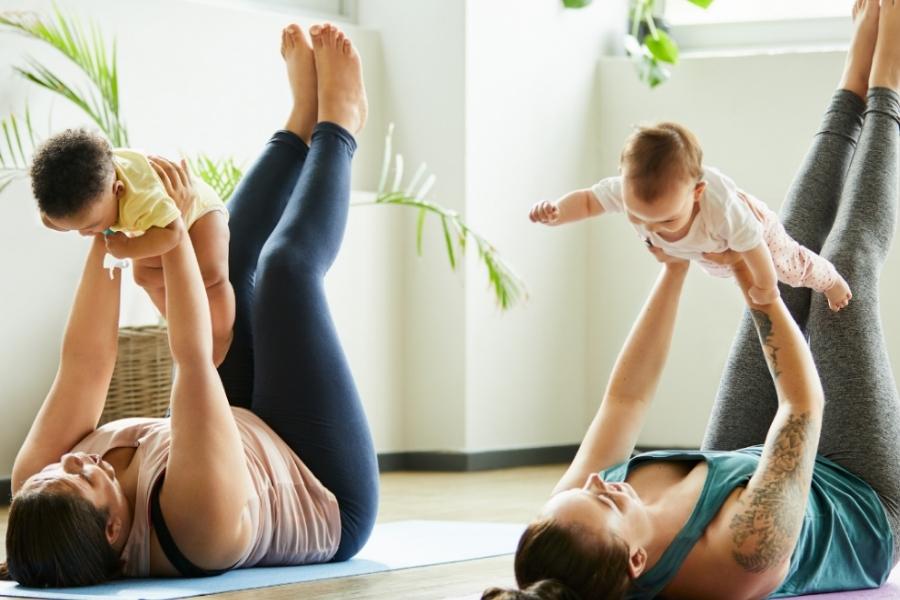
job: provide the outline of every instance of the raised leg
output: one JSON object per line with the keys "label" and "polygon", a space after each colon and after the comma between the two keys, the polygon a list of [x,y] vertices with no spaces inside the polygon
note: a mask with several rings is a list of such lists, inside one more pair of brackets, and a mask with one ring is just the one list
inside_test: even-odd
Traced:
{"label": "raised leg", "polygon": [[[865,103],[860,95],[865,93],[859,82],[868,82],[872,52],[877,34],[878,0],[858,0],[854,8],[855,33],[840,86],[834,96],[804,161],[786,197],[782,212],[782,222],[787,232],[799,243],[816,252],[820,250],[832,226],[840,199],[840,195],[860,131]],[[729,356],[706,431],[703,449],[731,450],[763,443],[777,408],[777,398],[772,380],[759,344],[757,332],[748,312],[745,312]],[[809,289],[780,285],[782,297],[801,329],[806,329],[811,294]]]}
{"label": "raised leg", "polygon": [[251,319],[257,262],[263,246],[278,222],[300,176],[308,151],[308,144],[318,108],[316,74],[311,41],[298,25],[289,25],[282,33],[282,49],[294,103],[284,131],[279,131],[272,137],[255,163],[246,173],[228,203],[230,214],[229,277],[234,290],[236,308],[232,342],[229,351],[218,370],[231,404],[249,409],[252,397],[254,364]]}
{"label": "raised leg", "polygon": [[376,456],[368,424],[350,369],[333,324],[324,291],[323,278],[338,253],[344,233],[349,206],[351,159],[357,145],[348,127],[360,128],[364,106],[353,105],[365,101],[359,58],[349,41],[331,25],[312,29],[320,82],[320,101],[335,103],[320,107],[320,114],[328,114],[335,122],[320,122],[314,130],[309,154],[298,184],[259,259],[253,317],[253,335],[255,347],[255,380],[252,410],[271,426],[337,498],[341,513],[341,544],[333,560],[345,560],[353,556],[366,541],[375,521],[378,495],[378,473]]}
{"label": "raised leg", "polygon": [[863,131],[849,174],[834,228],[823,249],[823,254],[845,275],[854,293],[853,302],[838,314],[831,313],[821,297],[813,298],[809,320],[810,345],[821,376],[826,404],[819,452],[866,480],[879,495],[887,510],[894,533],[896,558],[900,548],[900,402],[885,344],[879,305],[879,278],[893,238],[897,217],[900,114],[900,7],[891,0],[885,0],[881,8],[880,28]]}

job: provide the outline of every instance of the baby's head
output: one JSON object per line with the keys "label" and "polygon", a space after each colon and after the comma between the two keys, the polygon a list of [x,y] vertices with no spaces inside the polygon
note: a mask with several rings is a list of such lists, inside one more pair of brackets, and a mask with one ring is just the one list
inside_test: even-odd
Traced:
{"label": "baby's head", "polygon": [[115,224],[118,218],[118,197],[124,190],[124,184],[116,179],[111,147],[106,139],[85,129],[68,129],[50,138],[36,150],[30,171],[33,193],[37,200],[43,222],[50,228],[62,231],[77,231],[84,236],[103,232]]}
{"label": "baby's head", "polygon": [[694,207],[701,197],[705,186],[702,180],[702,151],[696,137],[684,127],[674,123],[660,123],[653,126],[642,126],[636,129],[627,140],[621,155],[620,166],[623,177],[623,194],[626,211],[630,220],[634,223],[642,225],[651,231],[664,234],[678,232],[690,223]]}

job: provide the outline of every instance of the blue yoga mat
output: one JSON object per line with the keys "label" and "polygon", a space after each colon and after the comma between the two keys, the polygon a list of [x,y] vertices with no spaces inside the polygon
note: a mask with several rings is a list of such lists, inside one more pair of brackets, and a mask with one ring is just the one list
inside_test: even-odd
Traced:
{"label": "blue yoga mat", "polygon": [[377,525],[368,543],[354,559],[343,563],[267,568],[239,569],[216,577],[196,579],[129,579],[98,586],[57,589],[30,589],[8,582],[0,582],[0,596],[58,599],[164,600],[366,574],[416,567],[470,560],[513,553],[524,526],[515,524],[431,521],[404,521]]}

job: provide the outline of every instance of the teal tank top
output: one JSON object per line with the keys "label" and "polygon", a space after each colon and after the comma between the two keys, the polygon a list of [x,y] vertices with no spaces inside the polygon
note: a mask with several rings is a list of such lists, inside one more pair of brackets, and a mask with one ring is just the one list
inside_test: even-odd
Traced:
{"label": "teal tank top", "polygon": [[[873,488],[839,465],[817,455],[806,514],[797,545],[791,559],[789,571],[783,583],[769,598],[782,598],[797,595],[880,587],[889,576],[893,562],[893,536],[883,507]],[[635,580],[628,596],[628,600],[650,600],[656,597],[674,577],[691,550],[734,489],[746,485],[757,468],[762,451],[762,445],[733,452],[663,451],[645,453],[601,472],[601,477],[611,482],[624,482],[629,471],[641,463],[657,461],[705,461],[708,466],[708,475],[696,505],[686,524],[663,554],[658,563]]]}

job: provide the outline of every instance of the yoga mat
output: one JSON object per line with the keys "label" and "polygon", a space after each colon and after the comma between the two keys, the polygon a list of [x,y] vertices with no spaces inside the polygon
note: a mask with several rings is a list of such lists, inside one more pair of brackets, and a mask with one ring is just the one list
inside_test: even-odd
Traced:
{"label": "yoga mat", "polygon": [[[798,596],[794,598],[810,600],[896,600],[900,599],[900,565],[892,573],[887,582],[881,587],[877,589],[830,593],[824,594]],[[481,593],[473,595],[459,596],[451,598],[446,598],[443,600],[480,600]]]}
{"label": "yoga mat", "polygon": [[216,577],[193,579],[128,579],[98,586],[58,589],[27,589],[10,582],[0,582],[0,596],[54,599],[168,600],[202,595],[382,572],[393,570],[470,560],[513,553],[524,526],[515,524],[432,521],[403,521],[377,525],[368,543],[355,558],[347,562],[289,567],[238,569]]}

